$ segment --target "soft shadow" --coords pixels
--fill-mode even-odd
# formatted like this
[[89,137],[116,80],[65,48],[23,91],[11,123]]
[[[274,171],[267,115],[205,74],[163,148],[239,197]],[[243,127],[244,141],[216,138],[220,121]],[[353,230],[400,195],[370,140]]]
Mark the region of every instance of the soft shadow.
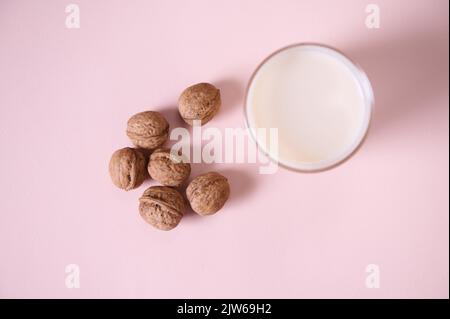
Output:
[[231,110],[242,105],[244,97],[245,92],[245,86],[246,84],[236,79],[228,78],[224,78],[218,80],[213,83],[220,91],[221,95],[222,104],[220,112],[227,112]]
[[244,201],[254,190],[257,184],[254,178],[256,178],[250,174],[249,169],[221,169],[219,168],[215,170],[227,178],[230,185],[230,197],[228,202],[235,202]]
[[161,113],[166,119],[169,123],[171,129],[177,127],[189,127],[189,125],[185,123],[183,119],[181,117],[178,110],[178,106],[174,104],[175,105],[167,105],[155,108],[155,110]]
[[349,49],[345,50],[348,55],[363,68],[372,84],[375,98],[375,104],[371,130],[376,135],[403,121],[408,121],[411,117],[415,118],[425,112],[429,112],[431,107],[442,107],[433,102],[433,97],[445,95],[448,90],[448,66],[448,31],[441,29],[434,30],[430,29],[414,33],[387,41],[373,41],[364,46]]

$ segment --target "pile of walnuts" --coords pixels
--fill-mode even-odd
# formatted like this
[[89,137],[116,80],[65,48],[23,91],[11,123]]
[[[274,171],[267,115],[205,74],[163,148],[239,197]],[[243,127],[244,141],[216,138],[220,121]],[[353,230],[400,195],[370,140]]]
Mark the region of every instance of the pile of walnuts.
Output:
[[[186,200],[177,188],[181,187],[191,174],[191,165],[181,160],[182,153],[175,157],[168,148],[162,148],[169,135],[169,124],[161,113],[151,111],[146,111],[134,115],[128,120],[126,133],[136,148],[125,147],[114,152],[109,163],[109,172],[114,185],[127,191],[139,187],[149,176],[163,186],[152,186],[145,190],[139,201],[139,212],[143,219],[156,228],[163,230],[170,230],[177,226],[182,218],[187,208]],[[193,179],[186,188],[186,197],[193,211],[201,215],[210,215],[215,213],[223,207],[230,194],[230,187],[226,178],[217,172],[208,172]],[[184,121],[190,125],[197,119],[203,125],[212,119],[221,106],[220,91],[212,85],[207,83],[200,83],[189,87],[181,93],[178,103],[179,112]],[[145,155],[150,151],[150,156]]]

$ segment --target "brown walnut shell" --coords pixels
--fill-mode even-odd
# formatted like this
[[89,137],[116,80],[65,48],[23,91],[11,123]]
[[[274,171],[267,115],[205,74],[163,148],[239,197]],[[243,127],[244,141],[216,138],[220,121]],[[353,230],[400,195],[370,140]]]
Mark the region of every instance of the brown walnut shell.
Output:
[[189,163],[185,163],[181,161],[183,159],[179,156],[173,155],[177,157],[174,158],[169,149],[157,149],[151,154],[150,159],[148,165],[148,171],[151,177],[162,185],[167,186],[177,187],[181,185],[189,176],[191,171],[191,167]]
[[193,210],[200,215],[210,215],[215,213],[222,208],[229,197],[230,193],[230,187],[226,178],[217,172],[210,172],[196,177],[187,187],[186,192],[187,197]]
[[151,225],[161,230],[170,230],[177,226],[183,216],[186,206],[183,196],[175,189],[163,186],[152,186],[145,191],[140,199],[139,211],[142,218]]
[[118,187],[127,191],[135,188],[141,185],[148,176],[148,173],[146,168],[147,164],[147,160],[141,151],[127,147],[115,151],[112,156],[109,163],[109,173],[114,184]]
[[132,143],[138,147],[146,149],[154,149],[162,145],[168,139],[169,124],[162,114],[152,111],[147,111],[145,112],[137,113],[130,118],[127,123],[127,128],[126,132]]
[[200,83],[189,87],[183,91],[179,98],[178,103],[179,112],[181,116],[187,124],[192,125],[194,120],[200,120],[201,125],[205,124],[212,119],[212,118],[218,111],[221,105],[220,90],[211,84],[207,83]]

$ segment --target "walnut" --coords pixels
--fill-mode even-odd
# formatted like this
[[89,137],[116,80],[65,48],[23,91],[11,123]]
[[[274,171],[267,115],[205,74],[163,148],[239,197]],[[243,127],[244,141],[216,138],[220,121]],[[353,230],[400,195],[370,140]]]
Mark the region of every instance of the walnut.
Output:
[[169,126],[168,122],[160,113],[152,111],[146,111],[134,115],[128,120],[126,133],[136,147],[147,149],[154,149],[162,145],[168,139]]
[[183,91],[178,101],[179,112],[184,121],[190,125],[193,125],[193,120],[200,120],[202,125],[208,122],[218,111],[221,105],[220,90],[208,83],[200,83],[189,87]]
[[109,173],[114,184],[118,187],[127,191],[135,188],[141,185],[148,176],[148,172],[146,171],[147,161],[142,152],[136,149],[127,147],[115,151],[112,156],[109,163]]
[[144,220],[153,226],[161,230],[170,230],[177,226],[183,216],[186,206],[183,196],[175,189],[163,186],[152,186],[145,191],[139,201],[140,201],[139,210],[140,214]]
[[167,186],[177,187],[181,185],[189,176],[191,171],[191,167],[189,163],[182,162],[182,158],[177,155],[171,155],[170,150],[168,149],[157,149],[151,154],[150,159],[148,165],[148,171],[151,177],[162,185]]
[[217,172],[210,172],[196,177],[188,186],[186,190],[186,194],[192,208],[195,212],[201,215],[210,215],[215,213],[222,208],[229,197],[230,193],[230,187],[226,178]]

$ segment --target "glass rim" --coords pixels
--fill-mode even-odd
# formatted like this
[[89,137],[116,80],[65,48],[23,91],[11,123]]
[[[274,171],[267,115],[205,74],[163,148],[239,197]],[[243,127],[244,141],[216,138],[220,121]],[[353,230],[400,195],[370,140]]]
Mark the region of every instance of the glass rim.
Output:
[[[262,60],[256,67],[248,81],[244,98],[244,116],[246,128],[250,133],[251,138],[256,145],[257,149],[273,162],[286,169],[297,172],[308,173],[323,172],[334,168],[342,164],[354,156],[364,143],[365,142],[372,123],[373,111],[375,102],[372,85],[365,72],[360,65],[341,51],[332,46],[313,42],[301,42],[285,46],[271,53]],[[362,135],[358,136],[359,140],[356,145],[351,147],[347,154],[337,161],[327,166],[310,169],[295,167],[288,165],[274,158],[259,144],[258,139],[254,136],[253,127],[250,126],[248,111],[249,107],[248,104],[249,93],[254,80],[260,69],[275,56],[284,51],[297,47],[301,47],[303,46],[313,46],[325,49],[331,50],[340,55],[353,65],[359,73],[360,77],[356,74],[353,74],[359,85],[362,91],[365,102],[365,106],[367,109],[367,113],[368,119]]]

